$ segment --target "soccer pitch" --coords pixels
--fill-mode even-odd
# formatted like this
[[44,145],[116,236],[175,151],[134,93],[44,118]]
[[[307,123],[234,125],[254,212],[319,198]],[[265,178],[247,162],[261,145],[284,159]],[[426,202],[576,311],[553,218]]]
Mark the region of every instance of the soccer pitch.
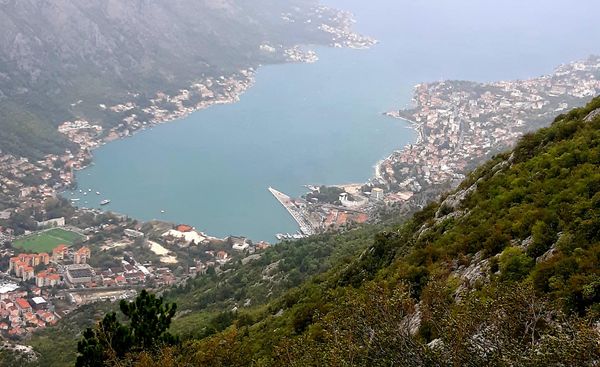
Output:
[[58,228],[45,231],[27,236],[16,241],[12,244],[15,248],[19,248],[25,251],[40,253],[38,252],[45,252],[50,253],[54,248],[60,244],[64,244],[70,246],[78,239],[83,237],[77,233]]

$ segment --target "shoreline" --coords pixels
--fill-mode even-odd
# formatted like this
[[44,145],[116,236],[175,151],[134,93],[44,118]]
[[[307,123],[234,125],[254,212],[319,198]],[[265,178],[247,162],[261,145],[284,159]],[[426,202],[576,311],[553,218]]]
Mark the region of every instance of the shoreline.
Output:
[[[170,111],[166,116],[153,118],[148,121],[142,122],[142,126],[136,129],[132,130],[127,129],[121,134],[117,132],[116,128],[112,128],[108,134],[94,140],[90,140],[89,145],[82,148],[76,157],[78,165],[71,168],[76,171],[80,171],[90,167],[93,163],[93,151],[114,141],[123,140],[158,126],[176,121],[188,117],[192,114],[209,108],[216,105],[234,104],[240,101],[241,95],[254,85],[255,81],[255,70],[251,68],[249,69],[243,69],[232,75],[237,75],[246,73],[246,79],[242,81],[241,89],[234,94],[225,99],[210,101],[202,101],[193,107],[187,107]],[[77,183],[73,180],[71,183],[61,188],[63,190],[68,189]],[[61,126],[72,122],[66,120]],[[81,164],[86,160],[90,161],[85,164]],[[80,121],[90,123],[83,120],[75,121],[75,123]],[[78,143],[72,139],[70,139],[71,142]]]
[[[373,175],[364,184],[375,186],[386,185],[388,191],[397,191],[402,194],[410,193],[415,194],[444,182],[453,182],[463,178],[470,161],[486,155],[478,152],[489,148],[475,141],[465,144],[463,139],[472,139],[473,133],[479,131],[490,141],[489,146],[494,145],[491,138],[496,139],[498,144],[502,142],[510,142],[519,136],[519,128],[523,123],[510,124],[510,119],[500,120],[509,122],[495,124],[494,131],[487,127],[477,125],[480,112],[471,111],[484,108],[484,102],[472,102],[481,97],[477,93],[464,98],[458,105],[446,100],[446,85],[453,85],[452,81],[427,84],[416,84],[414,96],[415,105],[407,109],[381,113],[385,116],[405,121],[417,134],[416,142],[407,145],[391,152],[387,157],[375,163]],[[256,83],[256,70],[242,70],[227,80],[236,85],[236,89],[211,101],[202,101],[195,106],[175,110],[151,120],[151,124],[117,138],[123,138],[164,123],[171,122],[216,104],[228,104],[238,102],[242,94]],[[519,85],[520,81],[512,82],[501,81],[493,83],[476,83],[484,88],[503,88],[510,92]],[[434,148],[436,139],[451,140],[451,149],[445,152]],[[444,104],[433,109],[424,107],[423,101],[427,101],[432,98],[432,93],[441,93],[434,98]],[[494,97],[484,97],[486,103],[496,103]],[[497,102],[493,108],[502,109],[509,108]],[[506,134],[489,136],[499,130],[506,131]],[[104,139],[100,141],[103,145],[115,139]],[[398,170],[406,171],[397,180]],[[348,185],[334,183],[332,186],[343,187]],[[451,150],[463,152],[459,155],[453,154]],[[526,102],[534,106],[538,102]],[[425,133],[433,129],[433,133]]]
[[600,89],[600,58],[591,56],[586,59],[573,61],[559,66],[550,74],[526,79],[490,82],[480,82],[446,81],[418,84],[414,87],[413,105],[408,108],[382,113],[386,116],[407,121],[419,134],[418,142],[393,153],[387,158],[378,162],[375,168],[375,178],[391,192],[410,192],[416,195],[422,193],[426,196],[438,189],[447,190],[447,185],[453,186],[460,182],[471,169],[491,154],[511,147],[527,132],[547,125],[562,111],[587,103]]
[[383,181],[385,180],[384,176],[381,171],[384,164],[392,159],[396,153],[414,145],[418,145],[422,144],[424,140],[423,124],[401,115],[399,111],[391,111],[389,112],[383,112],[382,115],[397,120],[405,121],[409,126],[409,128],[413,129],[417,134],[417,140],[413,143],[406,145],[400,149],[392,151],[387,157],[376,162],[374,167],[375,171],[373,177],[367,181],[367,183],[375,181]]
[[[260,65],[256,68],[241,69],[226,76],[214,77],[209,77],[196,82],[186,89],[179,90],[180,94],[173,96],[167,95],[159,91],[155,94],[157,98],[148,100],[153,104],[142,112],[153,112],[152,117],[144,121],[139,121],[136,114],[132,114],[123,119],[123,123],[105,132],[102,127],[85,120],[67,121],[59,126],[59,131],[67,136],[68,140],[78,145],[80,149],[76,155],[72,155],[70,166],[65,166],[70,179],[62,182],[56,190],[58,195],[68,200],[65,192],[79,188],[74,172],[81,171],[94,165],[94,151],[113,141],[125,139],[160,125],[173,122],[188,117],[192,114],[216,105],[234,104],[240,101],[242,95],[255,85],[257,69],[264,65]],[[377,40],[360,35],[347,28],[333,29],[325,30],[333,35],[329,44],[323,46],[331,48],[348,48],[358,50],[368,49],[377,44]],[[310,45],[297,45],[283,51],[286,57],[284,61],[271,65],[295,63],[316,63],[319,59],[315,50],[309,49]],[[127,112],[132,110],[137,112],[139,107],[132,101],[108,107],[99,103],[101,110],[110,110],[116,113]],[[175,102],[176,109],[168,110],[162,110],[158,108],[156,102]],[[189,101],[191,95],[200,96],[201,100],[193,106],[184,106],[183,101]],[[87,209],[98,210],[102,212],[112,212],[101,208],[80,206],[70,203],[79,209]],[[216,85],[221,88],[221,92],[212,87]],[[95,130],[96,134],[89,134],[89,130]],[[204,99],[205,95],[209,95],[209,100]],[[195,90],[196,94],[192,95]]]

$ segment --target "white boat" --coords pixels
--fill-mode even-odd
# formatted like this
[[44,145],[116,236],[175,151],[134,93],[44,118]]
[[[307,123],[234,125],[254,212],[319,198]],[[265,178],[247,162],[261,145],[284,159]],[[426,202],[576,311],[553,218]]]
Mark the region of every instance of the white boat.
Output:
[[80,201],[80,198],[75,198],[71,199],[71,201],[75,202]]
[[100,191],[99,193],[97,190],[96,195],[100,195]]
[[107,199],[103,200],[100,202],[100,205],[106,205],[110,203],[111,201]]

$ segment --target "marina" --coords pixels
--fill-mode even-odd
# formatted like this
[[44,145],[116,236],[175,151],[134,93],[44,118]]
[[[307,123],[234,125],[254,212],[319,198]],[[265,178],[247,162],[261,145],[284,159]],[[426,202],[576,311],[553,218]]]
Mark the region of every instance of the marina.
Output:
[[[314,227],[306,217],[303,211],[306,205],[297,205],[295,201],[288,196],[278,191],[271,187],[267,188],[275,198],[279,201],[281,205],[285,207],[288,212],[294,219],[297,223],[300,229],[301,234],[307,236],[313,235],[317,232]],[[288,238],[290,236],[296,238],[288,234]]]
[[[294,234],[298,229],[296,219],[282,211],[281,206],[265,188],[272,186],[292,197],[299,197],[307,191],[301,185],[312,184],[334,185],[341,182],[367,182],[374,174],[373,164],[389,157],[391,153],[417,141],[418,134],[408,122],[387,117],[383,112],[396,110],[410,103],[416,83],[448,79],[481,81],[524,79],[551,72],[555,65],[588,56],[592,50],[588,41],[577,41],[584,30],[583,25],[561,31],[560,37],[555,37],[556,26],[546,21],[536,22],[537,34],[519,33],[519,43],[514,45],[515,34],[507,35],[496,17],[488,18],[490,4],[459,1],[483,16],[476,19],[481,31],[473,33],[468,27],[455,29],[455,37],[469,40],[475,47],[462,48],[424,27],[421,18],[405,14],[428,14],[439,29],[450,29],[454,18],[446,16],[458,5],[444,2],[367,2],[355,0],[328,0],[331,5],[353,10],[357,17],[357,31],[381,41],[369,50],[314,48],[320,60],[314,64],[291,64],[260,67],[255,72],[255,82],[235,104],[218,105],[190,114],[174,123],[158,125],[126,139],[116,140],[95,150],[93,164],[81,171],[74,171],[79,188],[94,189],[87,195],[77,195],[91,207],[98,207],[99,199],[111,198],[110,209],[144,221],[159,218],[166,221],[188,223],[216,236],[243,235],[254,240],[275,241],[275,233]],[[551,9],[528,2],[512,2],[530,12],[541,12],[545,15],[536,19],[552,19]],[[325,218],[321,229],[340,226],[349,208]],[[522,56],[533,50],[541,56],[529,59]],[[376,176],[383,179],[387,174],[382,165]],[[563,10],[572,15],[571,7],[564,5]],[[552,42],[539,42],[542,34]],[[524,18],[521,12],[509,16]]]

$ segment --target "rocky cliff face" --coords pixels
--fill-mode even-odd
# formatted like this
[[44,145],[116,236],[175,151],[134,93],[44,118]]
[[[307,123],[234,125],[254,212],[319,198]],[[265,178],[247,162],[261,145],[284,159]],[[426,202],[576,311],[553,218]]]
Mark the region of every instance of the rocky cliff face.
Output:
[[[316,1],[309,0],[39,0],[0,0],[0,126],[13,130],[10,126],[23,126],[17,120],[30,125],[35,130],[49,122],[54,126],[74,114],[69,105],[83,100],[78,113],[85,113],[86,105],[97,105],[98,101],[118,101],[127,93],[154,93],[158,90],[175,89],[188,86],[189,82],[205,74],[222,75],[240,68],[284,61],[283,49],[302,43],[329,43],[330,35],[319,28],[320,24],[334,24],[337,13],[317,7]],[[0,144],[7,135],[0,132]],[[320,18],[320,23],[307,20]],[[22,139],[18,132],[16,139]]]

